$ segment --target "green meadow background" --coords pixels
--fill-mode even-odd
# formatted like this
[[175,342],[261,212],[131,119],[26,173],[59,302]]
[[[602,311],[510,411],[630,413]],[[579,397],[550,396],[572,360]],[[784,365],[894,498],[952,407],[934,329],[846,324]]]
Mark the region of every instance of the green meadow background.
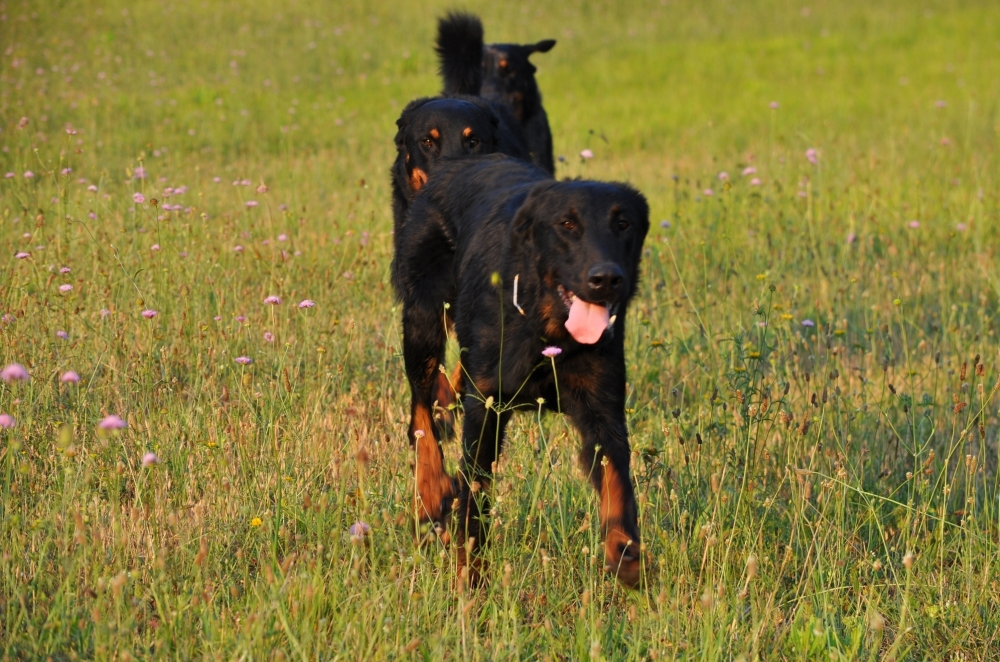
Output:
[[[559,40],[553,52],[534,56],[558,155],[558,176],[628,180],[647,194],[653,214],[638,295],[628,314],[628,414],[648,573],[641,589],[628,592],[603,573],[594,497],[575,461],[576,432],[558,416],[516,416],[498,473],[488,586],[471,592],[455,584],[455,550],[417,537],[408,515],[413,488],[398,308],[388,284],[392,245],[388,176],[396,117],[409,99],[439,91],[432,45],[436,18],[454,5],[442,3],[1,0],[0,10],[0,324],[0,365],[22,364],[31,378],[1,383],[0,482],[0,653],[4,659],[160,659],[923,660],[1000,659],[1000,492],[998,488],[998,137],[1000,133],[1000,4],[970,1],[546,2],[464,4],[483,17],[488,41]],[[97,427],[110,414],[128,422],[117,432]],[[448,465],[457,466],[458,443],[447,442]]]

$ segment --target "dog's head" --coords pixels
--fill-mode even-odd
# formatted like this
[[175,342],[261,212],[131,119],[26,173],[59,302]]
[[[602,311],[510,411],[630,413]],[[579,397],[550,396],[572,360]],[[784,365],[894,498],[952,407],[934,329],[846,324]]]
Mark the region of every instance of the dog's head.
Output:
[[490,44],[484,47],[483,59],[484,75],[481,94],[485,97],[504,101],[511,109],[518,121],[523,122],[525,118],[526,103],[531,97],[539,95],[535,78],[536,68],[528,58],[535,52],[546,53],[556,45],[556,40],[549,39],[533,44],[522,45],[516,44]]
[[438,160],[449,158],[458,158],[475,154],[490,154],[497,150],[499,137],[498,130],[499,117],[485,103],[479,104],[464,99],[442,98],[417,99],[406,107],[397,122],[398,131],[394,140],[399,153],[397,159],[403,163],[405,170],[406,188],[411,196],[426,183],[429,174]]
[[569,335],[581,344],[593,344],[610,335],[617,317],[635,292],[642,247],[649,225],[648,203],[640,193],[627,185],[586,181],[543,182],[535,186],[517,212],[512,228],[512,244],[518,252],[526,253],[537,266],[541,288],[539,305],[546,337],[555,340]]

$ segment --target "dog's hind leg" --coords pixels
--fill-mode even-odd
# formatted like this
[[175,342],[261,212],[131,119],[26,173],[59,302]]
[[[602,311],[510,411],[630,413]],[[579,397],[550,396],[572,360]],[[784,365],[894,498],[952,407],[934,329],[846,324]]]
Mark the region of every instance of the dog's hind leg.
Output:
[[415,302],[406,302],[403,313],[404,360],[411,393],[411,419],[409,429],[409,440],[414,449],[416,493],[414,500],[414,514],[419,522],[431,522],[441,532],[456,492],[454,480],[445,472],[443,454],[439,443],[433,416],[434,394],[440,365],[443,360],[447,334],[436,306]]

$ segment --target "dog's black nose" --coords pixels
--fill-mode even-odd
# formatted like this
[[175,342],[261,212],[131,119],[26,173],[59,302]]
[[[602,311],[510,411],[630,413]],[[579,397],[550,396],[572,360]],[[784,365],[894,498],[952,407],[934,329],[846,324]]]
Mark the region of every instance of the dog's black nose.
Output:
[[614,263],[600,263],[589,270],[587,280],[591,297],[595,299],[608,299],[617,297],[624,282],[624,275],[620,267]]

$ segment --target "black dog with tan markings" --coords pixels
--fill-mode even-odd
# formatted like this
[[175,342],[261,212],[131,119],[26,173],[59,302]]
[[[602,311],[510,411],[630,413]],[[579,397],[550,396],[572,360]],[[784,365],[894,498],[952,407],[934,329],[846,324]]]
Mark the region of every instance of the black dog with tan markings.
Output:
[[500,43],[484,44],[484,30],[479,17],[463,12],[452,12],[439,20],[436,47],[445,94],[477,95],[506,105],[523,129],[531,154],[532,161],[553,175],[555,171],[551,130],[535,75],[537,70],[529,58],[536,53],[546,53],[555,46],[556,40],[548,39],[531,44]]
[[437,160],[477,155],[500,153],[530,161],[530,154],[522,129],[504,105],[478,97],[457,95],[448,97],[429,97],[417,99],[408,104],[397,121],[398,130],[395,139],[397,154],[391,170],[392,178],[394,222],[397,233],[404,220],[409,202],[426,181]]
[[417,452],[417,515],[424,521],[443,523],[453,497],[454,481],[444,472],[442,455],[432,420],[435,381],[444,358],[448,317],[453,324],[462,350],[464,409],[462,470],[459,479],[458,557],[475,584],[482,574],[480,548],[488,539],[489,490],[493,468],[504,443],[504,431],[514,408],[543,405],[568,415],[582,437],[580,462],[600,496],[600,518],[607,568],[630,587],[639,580],[641,563],[636,503],[629,470],[630,452],[625,415],[626,375],[624,341],[626,308],[636,289],[641,250],[648,227],[648,205],[641,194],[625,184],[552,180],[542,169],[499,154],[438,163],[435,174],[414,198],[396,243],[392,280],[403,305],[404,362],[412,396],[409,436]]

